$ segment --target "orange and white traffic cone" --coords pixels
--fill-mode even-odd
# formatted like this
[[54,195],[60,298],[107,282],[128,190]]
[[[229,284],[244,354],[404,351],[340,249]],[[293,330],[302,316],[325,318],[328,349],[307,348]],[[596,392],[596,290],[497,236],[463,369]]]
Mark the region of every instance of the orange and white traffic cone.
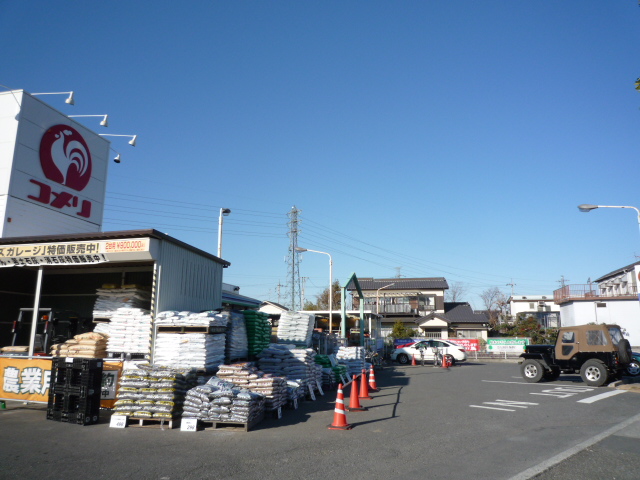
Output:
[[338,386],[338,390],[337,397],[335,405],[334,414],[334,419],[332,424],[328,426],[328,429],[343,430],[348,430],[352,428],[352,425],[348,424],[347,422],[344,404],[344,397],[341,382]]
[[370,390],[376,392],[380,390],[377,386],[375,377],[374,368],[372,365],[370,369],[369,380],[369,388]]
[[349,411],[364,411],[368,409],[360,405],[359,398],[358,385],[357,376],[353,374],[353,379],[351,383],[350,397],[350,401],[349,405],[346,409]]
[[368,382],[367,381],[366,370],[362,368],[362,379],[361,381],[359,395],[359,399],[372,399],[372,398],[369,394]]
[[449,359],[447,354],[444,354],[442,357],[442,368],[446,368],[445,369],[449,368]]
[[416,366],[417,365],[415,357],[415,354],[412,355],[412,360],[411,364],[412,366]]

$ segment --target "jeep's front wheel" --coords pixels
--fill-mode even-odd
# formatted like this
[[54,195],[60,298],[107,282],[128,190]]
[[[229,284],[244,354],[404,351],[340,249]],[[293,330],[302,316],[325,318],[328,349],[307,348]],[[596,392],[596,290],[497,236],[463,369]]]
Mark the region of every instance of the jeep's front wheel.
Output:
[[584,363],[580,371],[580,375],[585,383],[590,386],[596,386],[598,387],[603,385],[608,381],[609,374],[605,364],[601,360],[591,359]]
[[531,359],[526,359],[521,365],[521,373],[526,382],[532,383],[536,383],[541,381],[544,375],[544,369],[542,365],[539,361]]

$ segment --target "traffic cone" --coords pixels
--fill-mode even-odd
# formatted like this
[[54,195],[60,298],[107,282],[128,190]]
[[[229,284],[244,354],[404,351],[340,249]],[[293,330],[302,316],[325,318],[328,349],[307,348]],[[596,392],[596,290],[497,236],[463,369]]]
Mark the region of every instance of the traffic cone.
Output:
[[415,358],[415,354],[412,355],[412,360],[411,364],[412,366],[416,366],[417,364]]
[[347,422],[344,404],[344,397],[342,387],[343,389],[342,383],[338,384],[338,389],[337,398],[335,404],[334,415],[334,419],[332,424],[328,426],[328,429],[343,430],[348,430],[352,428],[352,425],[348,424]]
[[449,359],[447,355],[448,354],[444,354],[442,358],[442,368],[448,369],[449,367]]
[[360,399],[372,399],[372,398],[369,394],[368,382],[367,381],[366,370],[362,368],[362,380],[360,385],[359,398]]
[[377,386],[375,377],[374,368],[372,365],[370,369],[369,380],[369,388],[370,390],[375,392],[379,391],[378,387]]
[[353,379],[351,383],[350,397],[350,401],[349,405],[346,409],[349,411],[364,411],[368,409],[361,406],[359,400],[358,385],[357,376],[353,374]]

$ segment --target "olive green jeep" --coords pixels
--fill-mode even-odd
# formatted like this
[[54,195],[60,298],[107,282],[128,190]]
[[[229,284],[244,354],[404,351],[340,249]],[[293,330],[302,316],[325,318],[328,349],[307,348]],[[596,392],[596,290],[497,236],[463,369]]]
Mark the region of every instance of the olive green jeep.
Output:
[[566,373],[572,374],[579,373],[584,381],[591,386],[601,386],[621,377],[628,364],[632,362],[632,352],[628,340],[624,339],[620,327],[616,325],[596,324],[598,325],[584,325],[560,328],[555,345],[528,345],[521,356],[520,367],[523,378],[528,382],[550,381],[557,380],[561,374]]

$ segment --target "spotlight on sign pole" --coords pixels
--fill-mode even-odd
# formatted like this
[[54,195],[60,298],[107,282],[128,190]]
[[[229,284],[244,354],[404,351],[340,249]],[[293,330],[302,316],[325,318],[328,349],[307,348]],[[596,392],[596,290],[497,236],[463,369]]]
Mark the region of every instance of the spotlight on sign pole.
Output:
[[106,127],[108,127],[108,114],[103,114],[105,115],[69,115],[70,118],[83,117],[102,117],[102,121],[100,121],[100,125]]
[[98,134],[101,136],[123,137],[131,137],[131,140],[127,143],[132,146],[136,146],[137,136],[138,135],[127,135],[109,134]]
[[45,95],[50,95],[67,94],[69,95],[67,99],[66,98],[65,103],[72,105],[74,105],[74,93],[75,92],[72,91],[68,92],[54,92],[36,93],[30,94],[34,96]]

